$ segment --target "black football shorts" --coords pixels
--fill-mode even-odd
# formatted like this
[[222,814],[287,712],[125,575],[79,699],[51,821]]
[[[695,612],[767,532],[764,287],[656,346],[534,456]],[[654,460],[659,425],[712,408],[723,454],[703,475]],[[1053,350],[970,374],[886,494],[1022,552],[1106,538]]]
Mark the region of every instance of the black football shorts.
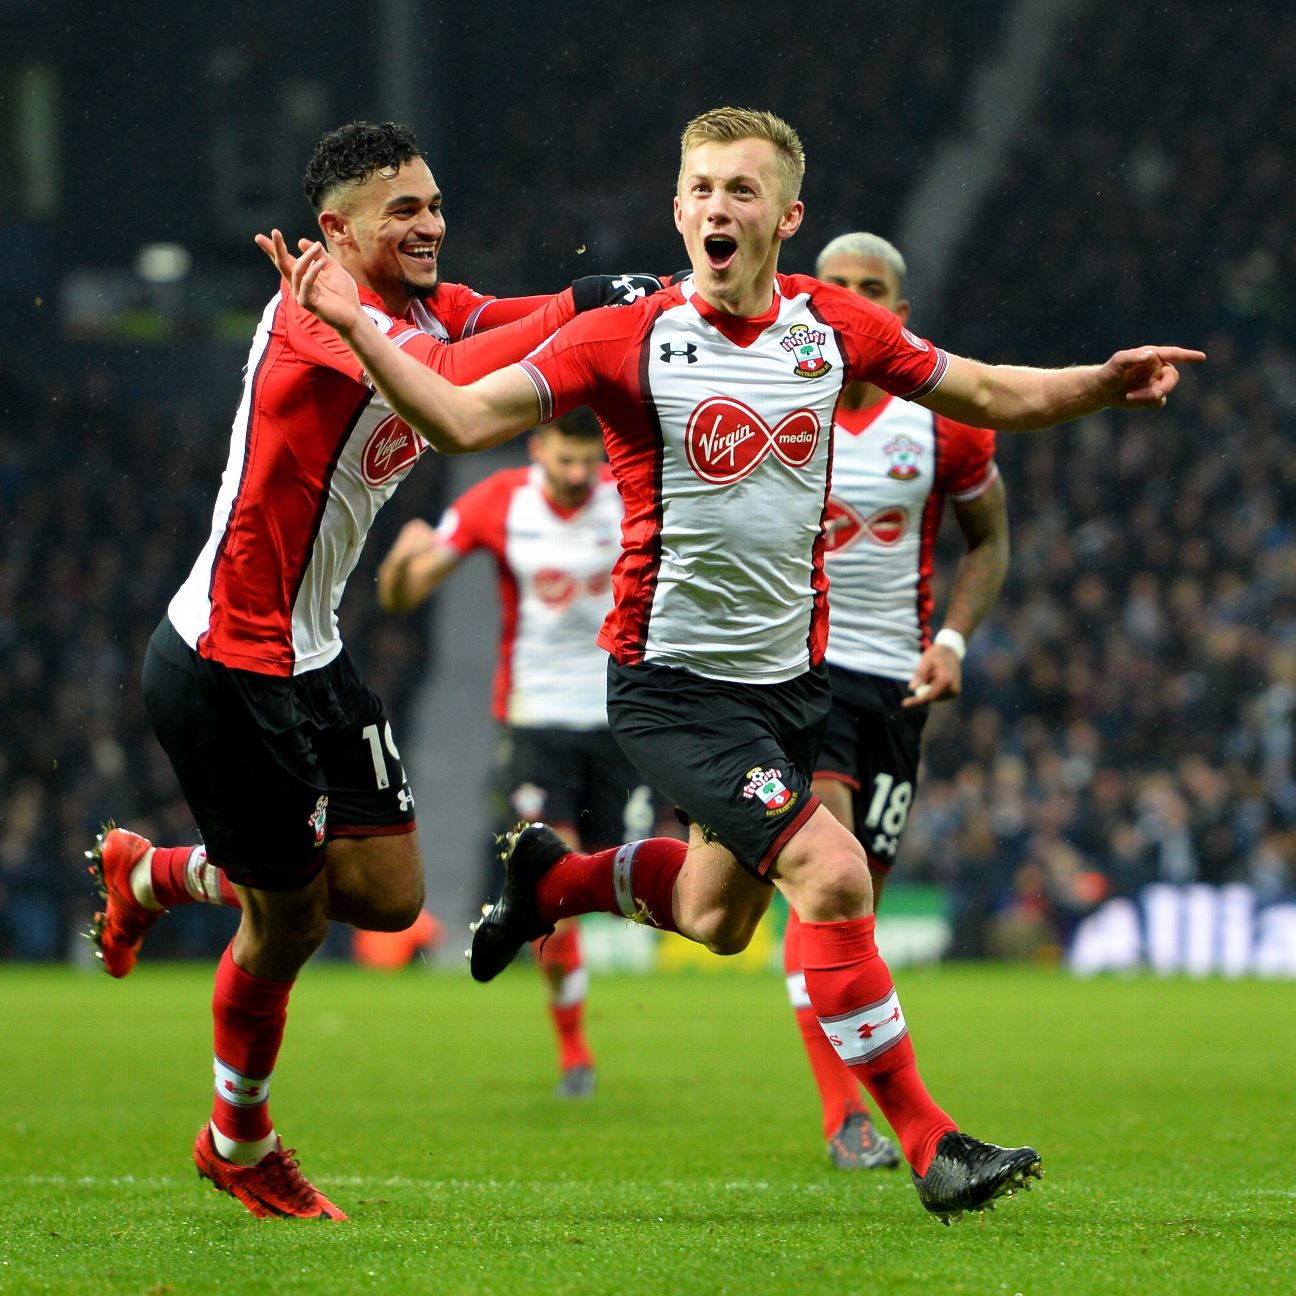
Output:
[[831,700],[826,670],[820,666],[782,684],[762,685],[707,679],[680,668],[648,663],[624,666],[608,663],[608,715],[614,737],[643,777],[732,853],[752,874],[765,879],[780,851],[820,804],[809,787]]
[[511,820],[538,820],[575,829],[584,850],[598,850],[651,835],[655,827],[657,797],[621,751],[607,727],[589,730],[509,726],[503,731],[496,757],[497,789]]
[[832,665],[828,666],[833,702],[824,740],[815,769],[815,778],[840,780],[851,788],[856,835],[874,863],[888,866],[893,863],[906,826],[917,783],[922,734],[928,715],[928,707],[902,708],[901,704],[910,693],[905,682],[860,673]]
[[172,765],[207,848],[209,859],[240,885],[267,890],[291,890],[308,884],[323,867],[325,845],[332,836],[368,836],[412,831],[415,823],[413,797],[380,699],[365,684],[345,651],[327,666],[292,677],[271,676],[228,667],[199,656],[164,618],[150,641],[143,668],[143,695],[153,728]]

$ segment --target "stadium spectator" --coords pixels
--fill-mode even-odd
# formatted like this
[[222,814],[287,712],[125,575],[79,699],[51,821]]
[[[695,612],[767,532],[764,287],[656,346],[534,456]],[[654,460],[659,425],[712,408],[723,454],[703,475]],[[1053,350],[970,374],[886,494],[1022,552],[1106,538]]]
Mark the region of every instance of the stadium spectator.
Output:
[[[436,530],[420,517],[407,522],[378,571],[379,600],[388,612],[405,612],[421,604],[476,549],[494,557],[502,611],[492,713],[502,728],[494,779],[509,816],[501,834],[519,820],[545,820],[574,849],[601,850],[653,830],[653,795],[619,750],[608,729],[604,687],[605,661],[595,637],[612,606],[611,571],[618,550],[623,507],[604,457],[599,424],[588,412],[578,410],[531,433],[529,467],[502,469],[478,483],[453,502]],[[582,959],[578,919],[558,922],[554,935],[534,945],[537,962],[549,985],[551,1015],[559,1045],[559,1097],[582,1098],[594,1092],[595,1061],[584,1032],[584,1008],[589,978]]]
[[[419,917],[424,890],[413,799],[383,705],[355,669],[339,638],[336,610],[373,518],[427,446],[375,395],[351,353],[282,290],[268,303],[255,336],[210,537],[155,632],[145,654],[143,689],[149,716],[202,833],[204,845],[155,849],[149,840],[115,827],[103,833],[93,853],[108,902],[94,929],[105,968],[115,977],[130,972],[143,936],[165,908],[196,901],[237,905],[240,924],[218,967],[213,1000],[215,1099],[193,1148],[199,1173],[257,1215],[342,1219],[346,1216],[308,1182],[275,1133],[266,1100],[296,975],[324,939],[329,917],[371,929],[403,930]],[[307,166],[303,185],[323,233],[370,317],[416,362],[466,380],[526,353],[574,312],[577,295],[593,306],[612,281],[593,280],[550,298],[500,302],[438,279],[438,262],[445,231],[440,192],[407,127],[360,122],[325,134]]]
[[[895,861],[915,798],[922,731],[930,704],[958,696],[967,641],[989,611],[1003,585],[1010,548],[1005,495],[994,460],[995,433],[952,421],[862,381],[846,385],[834,415],[832,493],[828,502],[826,561],[832,612],[825,656],[833,700],[811,787],[825,805],[858,839],[866,854],[875,910],[881,902],[887,875]],[[801,963],[801,923],[792,909],[784,932],[784,969],[790,998],[820,1097],[825,1138],[832,1163],[840,1169],[895,1167],[901,1160],[893,1142],[875,1129],[858,1080],[828,1040],[811,1004]],[[833,239],[816,258],[816,277],[854,292],[909,323],[905,261],[896,246],[874,234],[856,231]],[[931,583],[935,539],[948,500],[964,543],[942,627],[933,638]]]
[[674,217],[693,266],[685,283],[627,308],[620,319],[604,312],[565,328],[526,361],[461,390],[402,357],[362,313],[353,283],[318,243],[302,240],[295,259],[278,233],[257,239],[312,310],[334,323],[396,408],[438,447],[457,452],[497,445],[542,418],[590,402],[603,419],[611,461],[627,500],[624,553],[614,580],[619,604],[599,640],[609,651],[609,716],[615,735],[642,773],[694,820],[687,857],[665,840],[636,843],[636,849],[581,856],[540,825],[513,835],[502,898],[475,927],[471,970],[487,981],[558,917],[598,909],[656,921],[722,953],[742,950],[769,903],[771,878],[802,916],[802,955],[811,1002],[845,1061],[853,1065],[898,1134],[923,1205],[945,1219],[983,1207],[1040,1171],[1034,1148],[998,1149],[961,1133],[923,1087],[889,972],[876,948],[867,862],[858,842],[819,804],[807,781],[829,701],[821,662],[826,624],[820,533],[830,439],[819,437],[845,380],[868,380],[948,415],[1025,431],[1108,407],[1161,407],[1179,379],[1175,364],[1203,359],[1200,352],[1165,346],[1118,352],[1104,365],[1047,371],[987,366],[952,356],[904,331],[893,315],[835,287],[776,275],[779,247],[800,225],[804,155],[793,131],[772,114],[722,108],[694,119],[685,131]]

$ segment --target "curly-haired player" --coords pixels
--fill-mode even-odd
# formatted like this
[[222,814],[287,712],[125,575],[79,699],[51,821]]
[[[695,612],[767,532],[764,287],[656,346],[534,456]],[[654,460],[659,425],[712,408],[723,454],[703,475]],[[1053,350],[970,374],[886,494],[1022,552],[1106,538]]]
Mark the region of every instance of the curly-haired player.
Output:
[[[142,673],[145,704],[202,834],[203,845],[162,848],[120,828],[106,830],[91,854],[107,901],[93,931],[106,971],[118,978],[130,972],[146,931],[165,909],[188,902],[228,903],[242,908],[239,927],[218,968],[213,1002],[215,1098],[193,1150],[198,1171],[257,1215],[346,1218],[302,1176],[275,1132],[266,1101],[295,976],[323,940],[329,918],[373,930],[402,930],[420,915],[424,887],[413,797],[382,702],[362,680],[338,637],[337,607],[376,513],[429,446],[375,391],[352,352],[283,287],[266,306],[254,337],[209,538],[150,641]],[[582,307],[637,297],[658,286],[656,278],[593,276],[552,297],[498,300],[438,279],[446,228],[440,190],[407,127],[359,121],[324,135],[306,170],[304,186],[325,239],[375,327],[419,366],[463,383],[523,357]]]

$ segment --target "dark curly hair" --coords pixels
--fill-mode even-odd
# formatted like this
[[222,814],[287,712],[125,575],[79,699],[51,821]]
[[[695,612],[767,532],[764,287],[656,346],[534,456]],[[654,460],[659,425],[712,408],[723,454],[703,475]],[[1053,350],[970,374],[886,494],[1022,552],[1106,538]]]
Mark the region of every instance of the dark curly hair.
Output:
[[327,200],[339,187],[357,184],[376,171],[385,168],[396,169],[421,153],[411,128],[392,122],[375,123],[361,121],[350,123],[330,131],[321,138],[306,168],[303,178],[303,190],[312,207],[317,213],[324,209]]

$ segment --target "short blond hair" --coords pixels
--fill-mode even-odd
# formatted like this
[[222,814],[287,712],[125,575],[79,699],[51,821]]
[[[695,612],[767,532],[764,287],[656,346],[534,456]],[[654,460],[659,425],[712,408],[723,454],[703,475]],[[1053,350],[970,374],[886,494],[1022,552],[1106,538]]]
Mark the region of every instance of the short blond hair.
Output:
[[677,188],[682,192],[685,160],[692,149],[709,142],[730,143],[748,139],[765,139],[774,146],[778,174],[788,203],[798,198],[805,169],[805,157],[803,145],[795,130],[781,118],[771,112],[731,107],[719,107],[699,114],[686,125],[681,137],[681,160]]

